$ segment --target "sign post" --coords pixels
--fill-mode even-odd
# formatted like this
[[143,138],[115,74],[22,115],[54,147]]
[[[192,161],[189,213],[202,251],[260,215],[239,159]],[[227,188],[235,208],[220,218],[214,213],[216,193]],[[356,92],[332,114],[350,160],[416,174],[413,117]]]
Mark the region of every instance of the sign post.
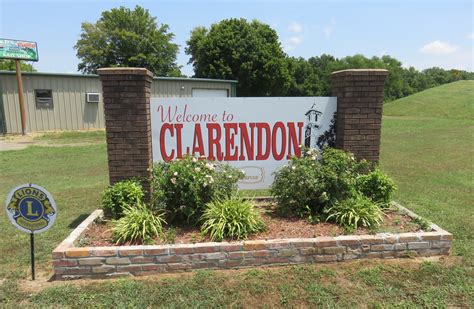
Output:
[[6,200],[6,210],[7,216],[12,224],[17,228],[22,231],[30,234],[30,248],[31,264],[32,280],[35,280],[34,234],[42,233],[52,227],[55,221],[57,214],[57,210],[55,202],[50,193],[43,188],[34,184],[29,183],[17,187],[10,191]]
[[32,61],[38,61],[38,55],[37,46],[36,42],[24,41],[13,40],[5,39],[0,39],[0,59],[11,59],[15,60],[16,71],[16,75],[18,87],[19,105],[20,109],[22,130],[22,135],[26,135],[26,113],[24,105],[23,87],[21,73],[21,60]]

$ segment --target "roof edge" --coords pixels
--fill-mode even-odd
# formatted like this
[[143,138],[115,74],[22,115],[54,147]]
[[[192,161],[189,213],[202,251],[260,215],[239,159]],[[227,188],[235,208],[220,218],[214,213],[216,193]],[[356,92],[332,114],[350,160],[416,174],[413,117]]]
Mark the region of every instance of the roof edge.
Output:
[[[238,81],[236,80],[213,79],[207,78],[202,78],[180,77],[162,77],[154,76],[153,79],[156,80],[182,81],[184,82],[195,81],[211,82],[232,83],[238,83]],[[45,76],[68,77],[74,77],[95,78],[99,78],[99,75],[95,74],[90,74],[68,73],[63,73],[41,72],[22,72],[22,75],[29,76],[27,75],[36,76]],[[17,73],[14,71],[0,70],[0,75],[14,75]]]

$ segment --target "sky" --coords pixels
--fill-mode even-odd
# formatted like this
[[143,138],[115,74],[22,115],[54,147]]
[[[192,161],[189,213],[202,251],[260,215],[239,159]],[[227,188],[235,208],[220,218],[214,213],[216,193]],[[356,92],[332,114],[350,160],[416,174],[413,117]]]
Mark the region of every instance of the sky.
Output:
[[474,53],[473,1],[456,0],[429,0],[425,1],[389,0],[356,0],[312,1],[268,0],[212,1],[208,0],[138,1],[42,0],[33,1],[13,0],[0,0],[0,38],[37,41],[40,60],[33,65],[38,71],[47,72],[76,73],[79,61],[73,48],[80,35],[82,22],[96,22],[103,11],[122,6],[132,8],[139,5],[149,10],[159,24],[167,24],[175,36],[174,41],[180,48],[177,61],[185,75],[193,76],[192,66],[188,64],[189,57],[184,50],[192,29],[198,26],[207,27],[224,19],[235,18],[256,19],[271,26],[277,32],[284,51],[291,56],[308,58],[326,53],[339,58],[360,53],[368,57],[390,55],[401,61],[405,67],[413,66],[419,70],[435,66],[447,69],[458,69],[474,71]]

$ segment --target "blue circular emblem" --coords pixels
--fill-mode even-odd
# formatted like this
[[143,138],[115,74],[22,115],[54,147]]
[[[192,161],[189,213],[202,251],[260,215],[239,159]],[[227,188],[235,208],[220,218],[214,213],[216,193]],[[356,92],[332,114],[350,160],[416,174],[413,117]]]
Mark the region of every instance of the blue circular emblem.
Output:
[[24,232],[37,234],[48,230],[53,224],[56,218],[57,212],[54,200],[47,190],[41,187],[33,184],[25,184],[15,188],[8,194],[6,202],[6,209],[7,215],[12,224]]

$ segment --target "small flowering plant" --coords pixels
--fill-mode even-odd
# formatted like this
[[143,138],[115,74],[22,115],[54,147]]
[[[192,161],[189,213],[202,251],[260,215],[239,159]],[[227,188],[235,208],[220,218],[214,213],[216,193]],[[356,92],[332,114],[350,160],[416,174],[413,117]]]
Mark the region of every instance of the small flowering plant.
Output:
[[206,204],[217,199],[224,199],[229,197],[236,193],[238,180],[242,179],[244,175],[241,171],[226,164],[210,161],[204,158],[198,158],[191,156],[186,156],[181,159],[165,163],[159,163],[154,166],[152,183],[153,191],[153,202],[157,208],[164,208],[168,216],[168,221],[174,223],[184,221],[193,225],[197,225]]

